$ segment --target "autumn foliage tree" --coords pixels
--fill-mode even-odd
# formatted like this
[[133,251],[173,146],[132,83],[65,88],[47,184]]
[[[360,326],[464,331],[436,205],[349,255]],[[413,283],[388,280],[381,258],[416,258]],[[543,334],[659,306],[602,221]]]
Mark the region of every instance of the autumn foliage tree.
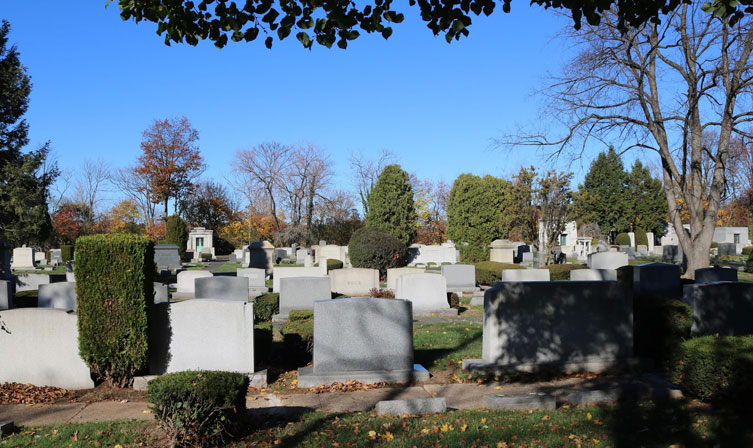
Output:
[[187,118],[182,117],[174,119],[155,120],[149,128],[144,131],[141,146],[143,153],[140,157],[136,172],[149,178],[152,192],[151,198],[154,203],[164,203],[166,217],[168,213],[168,202],[170,198],[178,199],[193,183],[193,179],[201,174],[205,168],[198,146],[199,135],[197,130],[193,128]]

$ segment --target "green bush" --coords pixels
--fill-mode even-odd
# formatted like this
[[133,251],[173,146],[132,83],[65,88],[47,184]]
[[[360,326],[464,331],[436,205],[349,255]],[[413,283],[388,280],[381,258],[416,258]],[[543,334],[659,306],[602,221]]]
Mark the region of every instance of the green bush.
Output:
[[744,271],[748,273],[753,273],[753,252],[750,252],[746,261]]
[[453,308],[458,309],[460,305],[460,301],[459,296],[455,293],[448,293],[448,301],[450,308]]
[[524,266],[491,261],[484,261],[475,263],[475,267],[476,285],[493,285],[494,282],[501,280],[501,276],[502,270],[509,269],[525,269]]
[[279,293],[266,293],[259,296],[254,299],[254,313],[256,322],[263,321],[270,321],[274,315],[279,313]]
[[753,246],[747,246],[742,248],[742,255],[745,255],[749,256],[752,252],[753,254]]
[[392,164],[385,167],[379,175],[376,183],[368,196],[368,211],[366,215],[366,225],[391,235],[401,242],[406,246],[412,243],[416,235],[418,216],[416,211],[414,194],[408,173],[401,169],[399,165]]
[[616,236],[616,240],[615,241],[617,245],[622,246],[630,246],[631,243],[629,235],[626,233],[621,233]]
[[635,243],[636,247],[640,245],[648,246],[648,237],[646,231],[642,229],[636,229],[635,232]]
[[684,342],[680,345],[676,358],[672,364],[670,375],[671,380],[682,385],[695,396],[703,400],[722,401],[748,406],[753,396],[753,377],[750,373],[753,369],[753,336],[723,337],[707,336],[692,339]]
[[718,248],[718,242],[714,241],[713,240],[710,246],[710,248]]
[[174,215],[167,218],[165,225],[165,236],[164,243],[169,244],[174,244],[178,246],[179,253],[181,260],[184,258],[187,246],[189,230],[187,224],[183,219],[176,215]]
[[[342,269],[344,265],[342,261],[335,259],[327,259],[327,272],[337,269]],[[316,263],[315,266],[319,266],[319,263]]]
[[570,264],[553,264],[542,267],[550,271],[550,281],[561,281],[570,280],[570,273],[572,270],[587,269],[586,266]]
[[74,246],[70,245],[61,245],[61,258],[63,262],[65,262],[73,260],[74,250]]
[[200,447],[221,443],[226,435],[231,434],[235,425],[245,409],[245,399],[249,381],[245,374],[219,371],[184,371],[165,374],[154,379],[148,383],[148,398],[153,404],[152,411],[174,446],[191,446]]
[[77,238],[76,244],[77,251],[76,270],[76,289],[78,308],[79,348],[81,356],[88,364],[98,378],[118,387],[129,386],[134,375],[148,367],[148,308],[153,304],[154,250],[153,242],[147,238],[129,234],[101,234]]
[[295,310],[290,312],[288,320],[280,329],[283,339],[283,344],[288,363],[295,366],[305,365],[311,361],[313,348],[313,311],[309,310]]
[[398,239],[386,233],[370,227],[364,227],[354,232],[349,243],[349,255],[352,266],[356,268],[367,268],[378,269],[381,275],[385,275],[388,268],[394,268],[406,266],[408,252],[407,247]]
[[636,356],[641,358],[652,359],[658,367],[666,370],[670,365],[683,341],[690,337],[690,331],[692,323],[692,315],[690,306],[676,298],[646,294],[638,294],[633,297],[634,309],[634,317],[633,321],[634,333],[634,349]]

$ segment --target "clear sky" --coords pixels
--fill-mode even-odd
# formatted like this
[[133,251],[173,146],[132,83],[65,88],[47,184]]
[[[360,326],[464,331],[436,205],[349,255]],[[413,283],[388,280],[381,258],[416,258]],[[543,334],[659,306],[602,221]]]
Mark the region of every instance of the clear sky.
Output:
[[[141,134],[155,118],[186,116],[200,133],[200,149],[209,167],[204,177],[221,181],[229,170],[235,151],[269,140],[292,144],[310,142],[322,147],[333,161],[339,186],[350,189],[349,152],[356,149],[375,156],[383,148],[396,153],[403,168],[422,177],[451,182],[463,172],[509,176],[523,166],[553,167],[525,148],[508,152],[495,148],[492,141],[521,127],[552,119],[540,113],[542,99],[534,92],[545,84],[547,72],[557,73],[572,54],[566,42],[552,38],[571,21],[539,7],[514,2],[512,14],[496,11],[490,18],[475,18],[468,37],[448,45],[442,36],[435,37],[420,21],[417,8],[403,7],[407,20],[396,26],[390,40],[363,34],[344,51],[316,46],[310,51],[302,48],[294,36],[268,50],[261,41],[249,43],[231,43],[220,51],[207,41],[196,47],[181,45],[165,46],[153,23],[122,22],[116,2],[105,8],[105,0],[75,2],[45,1],[3,1],[0,16],[11,23],[10,41],[16,44],[34,84],[28,115],[32,147],[49,140],[62,170],[74,170],[83,159],[104,159],[114,168],[134,164],[140,153]],[[569,167],[579,180],[591,160],[586,161]]]

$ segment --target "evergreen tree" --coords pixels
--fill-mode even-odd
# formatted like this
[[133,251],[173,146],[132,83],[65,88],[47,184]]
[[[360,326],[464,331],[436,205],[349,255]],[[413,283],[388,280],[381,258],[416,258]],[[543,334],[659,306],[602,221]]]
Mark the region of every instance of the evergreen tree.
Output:
[[55,165],[46,164],[49,147],[48,143],[35,151],[23,153],[22,148],[28,144],[28,125],[22,117],[27,112],[31,85],[30,78],[26,72],[26,68],[20,63],[19,54],[15,46],[8,46],[9,23],[4,19],[0,25],[0,240],[7,241],[16,246],[26,243],[38,244],[46,240],[53,229],[48,211],[47,196],[49,187],[58,175],[58,171]]
[[187,246],[189,230],[186,222],[177,215],[173,215],[167,218],[165,226],[165,243],[177,245],[181,259],[184,257]]
[[488,245],[498,236],[500,221],[500,216],[509,200],[509,194],[510,184],[505,180],[488,175],[482,178],[471,174],[462,174],[454,182],[451,190],[447,208],[448,224],[448,237],[455,242],[461,254],[461,260],[466,263],[488,260],[489,252]]
[[390,234],[407,246],[414,241],[416,234],[418,217],[415,206],[414,195],[409,176],[399,165],[387,165],[379,176],[375,185],[368,197],[368,206],[369,210],[366,216],[366,225]]
[[504,209],[504,213],[500,213],[500,236],[515,241],[524,241],[531,245],[538,237],[538,225],[539,211],[535,203],[536,185],[535,187],[536,173],[534,167],[521,169],[510,187],[507,203]]
[[661,180],[652,177],[649,170],[638,160],[636,160],[628,177],[627,187],[629,197],[632,203],[630,208],[631,230],[641,229],[659,236],[663,231],[663,225],[668,214],[668,205]]
[[602,233],[607,235],[613,227],[617,232],[626,232],[631,230],[632,211],[631,200],[627,186],[628,178],[619,155],[618,155],[611,146],[607,152],[600,153],[592,163],[583,183],[574,196],[576,215],[581,222],[596,222],[600,227]]

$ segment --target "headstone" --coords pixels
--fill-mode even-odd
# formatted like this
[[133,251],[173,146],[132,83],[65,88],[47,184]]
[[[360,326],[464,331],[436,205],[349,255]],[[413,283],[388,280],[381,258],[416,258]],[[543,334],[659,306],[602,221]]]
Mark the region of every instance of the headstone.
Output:
[[309,268],[313,267],[314,265],[313,257],[310,255],[306,255],[304,258],[304,267]]
[[351,296],[368,295],[370,290],[379,288],[379,271],[375,269],[359,268],[350,268],[346,269],[338,269],[330,271],[327,275],[332,279],[331,288],[332,292]]
[[154,261],[156,266],[160,269],[178,269],[182,266],[181,264],[178,245],[172,244],[159,244],[154,247]]
[[11,309],[14,307],[13,298],[13,286],[10,280],[0,280],[0,311],[5,310]]
[[195,279],[195,290],[194,297],[197,299],[215,299],[247,302],[249,297],[248,291],[249,287],[248,279],[244,277],[215,276]]
[[34,255],[34,260],[36,264],[47,265],[48,263],[47,261],[45,252],[41,251],[43,252],[35,252]]
[[308,255],[308,250],[304,248],[301,248],[297,250],[296,255],[296,264],[301,264],[302,266],[305,262],[306,257],[310,255]]
[[278,264],[284,260],[288,258],[287,255],[287,251],[283,248],[278,248],[274,249],[274,256],[275,264]]
[[648,246],[646,245],[638,245],[636,250],[639,257],[644,257],[648,256]]
[[623,252],[628,255],[628,260],[634,260],[636,259],[638,255],[636,251],[633,249],[629,247],[628,247],[624,249],[623,248]]
[[448,242],[441,245],[434,245],[412,244],[409,248],[409,266],[414,266],[420,264],[428,265],[428,263],[433,263],[440,266],[444,263],[457,263],[458,259],[458,251],[453,243]]
[[156,304],[161,303],[165,303],[169,302],[169,285],[157,282],[153,282],[154,298],[154,303]]
[[722,243],[718,243],[718,255],[721,256],[733,256],[737,254],[736,249],[736,245],[733,243],[728,243],[724,242]]
[[255,241],[249,246],[250,256],[250,262],[248,267],[267,269],[265,270],[270,271],[274,268],[274,246],[267,241]]
[[266,287],[266,275],[264,269],[256,268],[241,268],[236,271],[238,277],[244,277],[248,279],[249,284],[249,288]]
[[588,255],[587,266],[592,269],[606,269],[615,270],[623,266],[627,266],[629,263],[629,258],[628,254],[621,252],[596,252]]
[[16,293],[24,291],[38,291],[41,285],[66,281],[66,277],[61,274],[20,274],[16,276],[15,285],[15,289]]
[[649,254],[653,254],[654,253],[655,243],[655,237],[653,232],[646,232],[647,239],[648,241],[648,245],[647,249]]
[[547,269],[504,269],[501,274],[501,281],[506,282],[525,282],[546,281],[550,281],[550,271]]
[[276,266],[273,271],[273,292],[280,292],[280,279],[292,277],[321,277],[326,276],[319,267],[312,267],[308,268],[304,267],[286,267]]
[[34,250],[33,248],[23,247],[13,249],[13,258],[11,266],[11,270],[32,270],[36,269]]
[[753,284],[732,282],[718,282],[718,283],[686,285],[684,289],[683,300],[691,306],[693,315],[693,322],[690,333],[695,336],[713,335],[734,336],[749,335],[753,334]]
[[508,410],[528,410],[537,409],[552,410],[556,409],[556,399],[553,395],[541,393],[531,393],[527,394],[501,395],[484,395],[484,402],[489,409],[510,411]]
[[199,278],[212,277],[212,273],[208,271],[198,270],[188,270],[177,273],[177,287],[176,294],[189,294],[193,296],[195,292],[195,280]]
[[327,245],[327,242],[324,240],[319,240],[319,244],[317,245],[321,246],[319,247]]
[[397,281],[400,276],[408,274],[415,274],[424,273],[425,269],[416,268],[408,267],[398,268],[387,269],[387,289],[388,289],[394,292],[397,288]]
[[738,271],[732,268],[712,267],[708,267],[706,268],[696,269],[695,274],[695,284],[710,283],[723,281],[738,282]]
[[629,232],[627,233],[630,239],[630,247],[632,248],[636,246],[635,241],[635,233],[633,232]]
[[543,252],[534,252],[533,255],[533,268],[537,269],[542,267],[546,265],[545,253]]
[[592,253],[604,252],[608,252],[610,248],[608,244],[605,242],[601,240],[599,240],[596,244],[592,246]]
[[533,267],[533,253],[531,252],[523,252],[522,255],[520,264],[524,266],[531,267]]
[[514,263],[514,256],[515,246],[508,240],[498,239],[493,241],[489,246],[490,250],[490,261],[500,262],[505,263]]
[[[414,314],[448,313],[451,309],[448,302],[446,280],[444,276],[426,273],[420,273],[416,274],[406,274],[401,276],[397,279],[396,298],[406,300],[412,302]],[[457,310],[453,310],[457,315]]]
[[38,307],[43,308],[50,308],[77,311],[76,282],[60,282],[40,285],[38,295]]
[[633,357],[633,304],[631,292],[616,282],[534,282],[512,283],[499,282],[485,292],[484,303],[485,316],[483,328],[482,356],[485,363],[522,370],[535,369],[542,365],[579,365],[586,370],[613,365],[617,360]]
[[[514,263],[523,263],[524,254],[529,253],[530,255],[531,250],[531,246],[524,244],[517,244],[516,249],[514,253]],[[530,258],[530,262],[532,266],[532,258]]]
[[314,301],[321,300],[331,300],[331,281],[329,277],[289,277],[280,280],[279,311],[280,316],[285,317],[293,310],[314,310]]
[[467,264],[456,264],[454,265],[445,265],[441,266],[441,273],[447,282],[447,292],[451,292],[460,293],[466,291],[474,291],[476,287],[475,266]]
[[408,399],[406,400],[389,400],[379,401],[374,408],[377,415],[390,415],[394,416],[411,415],[419,415],[443,413],[447,410],[446,400],[443,396],[438,398]]
[[677,245],[668,245],[662,245],[662,259],[664,262],[675,263],[682,263],[683,259],[683,252],[681,246]]
[[62,253],[61,249],[52,249],[51,248],[50,253],[51,262],[59,264],[63,263],[62,257]]
[[570,281],[617,281],[617,271],[613,269],[578,269],[570,271]]
[[236,263],[237,261],[236,255],[234,254],[230,254],[228,257],[228,262],[231,263]]
[[680,266],[674,264],[654,263],[648,263],[646,264],[631,266],[624,266],[618,269],[618,279],[632,288],[634,294],[652,294],[663,295],[671,297],[680,297],[682,294],[682,289],[680,277]]

